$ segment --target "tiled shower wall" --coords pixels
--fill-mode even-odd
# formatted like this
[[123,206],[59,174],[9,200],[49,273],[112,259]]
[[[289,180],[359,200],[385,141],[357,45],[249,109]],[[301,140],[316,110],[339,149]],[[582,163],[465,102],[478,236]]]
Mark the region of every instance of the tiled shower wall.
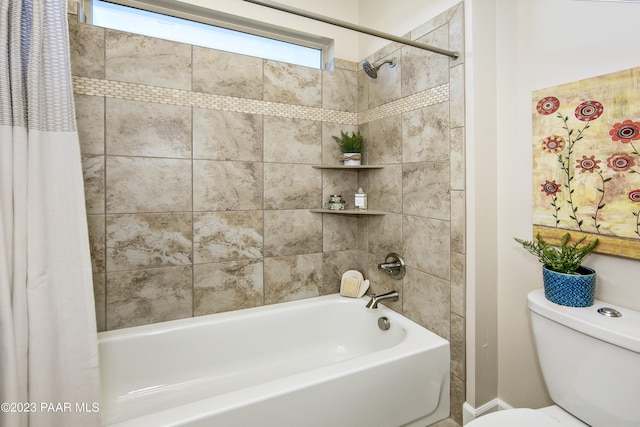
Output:
[[[84,25],[69,18],[74,88],[84,171],[99,330],[106,330],[286,301],[338,292],[342,271],[359,268],[371,281],[375,293],[397,288],[402,299],[389,305],[452,342],[452,415],[460,423],[464,391],[464,61],[392,43],[369,59],[397,57],[398,66],[381,68],[377,79],[369,79],[355,63],[337,60],[328,72]],[[446,49],[463,51],[463,8],[461,3],[413,31],[408,37]],[[313,169],[312,164],[339,164],[339,152],[331,136],[343,131],[360,130],[365,137],[364,163],[385,165],[384,169],[362,172]],[[387,211],[385,216],[361,217],[311,213],[308,209],[322,207],[329,194],[340,193],[351,203],[358,185],[368,192],[370,209]],[[407,276],[398,282],[376,271],[388,252],[399,252],[408,264]]]

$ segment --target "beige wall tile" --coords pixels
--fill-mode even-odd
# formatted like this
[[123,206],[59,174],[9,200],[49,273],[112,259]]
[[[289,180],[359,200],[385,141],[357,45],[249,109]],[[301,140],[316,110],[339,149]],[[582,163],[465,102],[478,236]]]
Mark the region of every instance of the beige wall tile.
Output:
[[402,186],[402,205],[403,213],[411,215],[423,216],[445,220],[449,220],[451,213],[451,206],[449,184],[449,162],[426,162],[424,163],[407,163],[403,165]]
[[380,210],[397,213],[402,213],[403,181],[402,177],[403,167],[400,163],[395,165],[386,165],[384,169],[370,171],[369,176],[369,182],[366,191],[368,195],[368,205],[369,209]]
[[105,156],[101,155],[96,156],[90,155],[82,155],[82,161],[84,184],[86,209],[88,214],[97,214],[104,213],[105,209]]
[[108,330],[178,319],[192,316],[192,266],[137,270],[107,273],[106,316],[106,325]]
[[369,107],[369,82],[370,78],[363,70],[361,66],[358,68],[357,77],[358,103],[358,112],[366,111]]
[[71,68],[73,76],[80,76],[98,78],[98,79],[105,78],[105,30],[102,28],[78,23],[76,19],[69,19],[70,46]]
[[369,223],[369,216],[360,216],[358,219],[358,241],[359,261],[363,262],[358,264],[360,268],[366,268],[368,261],[369,239],[370,230]]
[[299,105],[318,108],[322,107],[322,74],[321,70],[296,65],[273,61],[265,60],[264,65],[264,100],[269,101],[287,104]]
[[92,267],[93,274],[102,273],[106,271],[106,234],[105,236],[106,218],[104,214],[102,215],[87,215],[88,229]]
[[106,224],[106,247],[107,271],[127,270],[151,267],[162,267],[180,265],[188,265],[192,263],[192,213],[171,213],[157,214],[145,213],[143,214],[127,214],[107,215]]
[[112,80],[178,89],[191,90],[192,62],[192,50],[190,45],[134,34],[111,30],[105,30],[105,51],[106,64],[105,78]]
[[327,251],[326,248],[323,253],[322,268],[322,284],[320,290],[320,295],[326,295],[340,292],[341,280],[343,273],[349,270],[353,270],[364,271],[364,269],[359,268],[358,251],[354,250]]
[[451,374],[450,393],[450,403],[451,411],[450,415],[452,419],[456,421],[459,425],[463,425],[463,416],[462,414],[463,406],[466,401],[466,386],[464,381],[457,377]]
[[226,111],[220,111],[208,109],[193,108],[193,157],[197,159],[227,160],[238,161],[262,161],[263,155],[263,115]]
[[259,260],[251,260],[198,265],[194,265],[194,315],[197,316],[259,306],[263,304],[263,261]]
[[451,336],[450,341],[451,347],[451,373],[457,377],[463,380],[465,379],[465,348],[464,344],[465,340],[465,326],[464,317],[452,313],[451,318]]
[[194,235],[193,240],[195,264],[237,260],[249,258],[263,258],[263,211],[226,211],[224,212],[208,212],[194,213]]
[[449,136],[449,104],[447,101],[402,114],[403,141],[402,156],[404,162],[439,161],[445,161],[449,160],[450,151]]
[[[409,46],[404,46],[402,50],[402,96],[407,96],[447,83],[449,79],[449,57]],[[428,45],[437,46],[444,49],[448,49],[448,44],[449,36],[448,25],[443,25],[430,33],[418,39],[417,41]]]
[[317,164],[321,162],[322,140],[322,128],[321,123],[316,121],[266,116],[264,118],[264,162],[275,162],[309,164]]
[[333,71],[322,71],[322,107],[328,109],[355,112],[357,111],[357,94],[358,90],[357,81],[357,73],[353,71],[349,71],[342,69],[337,69]]
[[324,214],[323,217],[323,251],[336,251],[357,250],[358,240],[358,218],[354,216]]
[[451,250],[460,253],[465,253],[466,243],[466,238],[465,233],[466,225],[465,216],[466,218],[465,191],[451,191]]
[[465,281],[466,263],[464,254],[453,252],[451,254],[451,308],[452,312],[460,316],[464,317],[466,313],[465,296],[466,290]]
[[106,209],[108,213],[152,212],[191,211],[191,160],[183,159],[170,159],[108,156],[106,163],[107,178],[106,193]]
[[465,166],[466,168],[465,155],[465,139],[464,128],[454,128],[450,130],[450,161],[451,169],[450,173],[452,190],[464,190],[466,187],[466,173]]
[[412,268],[408,268],[403,282],[403,308],[406,315],[421,325],[448,340],[450,340],[451,320],[450,307],[449,303],[450,299],[450,286],[448,281],[425,273]]
[[367,149],[367,156],[369,164],[393,164],[402,162],[403,144],[402,115],[393,115],[382,119],[373,121],[368,124]]
[[449,23],[449,36],[450,50],[459,52],[459,57],[456,59],[450,59],[450,64],[452,67],[460,64],[464,62],[465,54],[464,39],[465,35],[464,12],[464,5],[461,3],[455,8],[454,13]]
[[264,259],[265,278],[264,283],[264,300],[265,304],[271,304],[319,296],[322,285],[322,261],[323,257],[322,253],[312,253],[298,255],[273,257]]
[[106,152],[110,155],[185,158],[191,158],[192,122],[191,108],[182,106],[168,105],[154,103],[108,98],[106,102]]
[[464,63],[450,68],[450,128],[464,127],[465,123],[465,102]]
[[81,151],[83,155],[105,155],[104,106],[105,101],[103,97],[82,95],[76,94],[74,97],[79,140],[80,140]]
[[263,59],[195,46],[193,46],[193,90],[196,91],[243,98],[256,99],[263,99]]
[[257,210],[263,208],[263,164],[258,162],[243,162],[195,160],[193,166],[194,192],[193,190],[194,211],[237,210]]
[[106,330],[106,280],[105,273],[101,273],[99,274],[93,274],[93,288],[95,304],[97,331],[100,332]]
[[393,252],[402,254],[403,250],[403,229],[402,216],[399,214],[392,214],[390,213],[383,216],[375,216],[369,217],[369,239],[368,237],[369,252],[379,259],[378,263],[384,262],[386,255]]
[[281,163],[264,163],[264,209],[291,209],[316,208],[321,204],[320,197],[322,186],[322,174],[321,170],[312,168],[308,165],[291,164]]
[[404,258],[408,266],[442,279],[449,280],[450,276],[450,224],[448,221],[405,215],[403,219],[404,251]]
[[269,257],[322,252],[322,214],[312,213],[307,210],[271,210],[263,212],[265,216],[264,229],[264,251],[265,257]]

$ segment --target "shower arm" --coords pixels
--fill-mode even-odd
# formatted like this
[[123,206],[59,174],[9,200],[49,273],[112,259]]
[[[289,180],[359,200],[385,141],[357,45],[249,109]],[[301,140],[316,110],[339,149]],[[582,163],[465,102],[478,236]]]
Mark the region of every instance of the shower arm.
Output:
[[459,52],[446,50],[401,37],[396,36],[361,26],[303,10],[284,5],[268,0],[243,0],[243,1],[285,12],[351,30],[391,41],[400,43],[421,49],[448,56],[454,59],[459,58]]

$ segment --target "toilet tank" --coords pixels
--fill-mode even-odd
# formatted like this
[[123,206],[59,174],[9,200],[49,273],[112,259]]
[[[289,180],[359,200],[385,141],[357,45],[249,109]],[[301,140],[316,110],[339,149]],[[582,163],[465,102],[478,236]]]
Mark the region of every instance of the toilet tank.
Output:
[[[593,427],[640,427],[640,313],[596,300],[593,306],[580,308],[560,306],[547,300],[542,289],[529,293],[528,300],[536,346],[545,383],[553,401],[576,417]],[[597,312],[602,307],[612,308],[621,313],[622,317],[608,317]]]

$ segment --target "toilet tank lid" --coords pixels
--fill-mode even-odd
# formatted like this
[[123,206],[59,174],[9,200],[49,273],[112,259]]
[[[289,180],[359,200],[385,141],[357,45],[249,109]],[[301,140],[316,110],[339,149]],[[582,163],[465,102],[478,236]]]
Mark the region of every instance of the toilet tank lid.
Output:
[[[556,304],[546,299],[542,288],[529,292],[528,297],[528,305],[530,310],[542,316],[585,334],[635,352],[640,354],[640,312],[597,300],[589,307],[569,307]],[[608,317],[599,313],[598,309],[604,307],[613,308],[621,313],[622,317]]]

